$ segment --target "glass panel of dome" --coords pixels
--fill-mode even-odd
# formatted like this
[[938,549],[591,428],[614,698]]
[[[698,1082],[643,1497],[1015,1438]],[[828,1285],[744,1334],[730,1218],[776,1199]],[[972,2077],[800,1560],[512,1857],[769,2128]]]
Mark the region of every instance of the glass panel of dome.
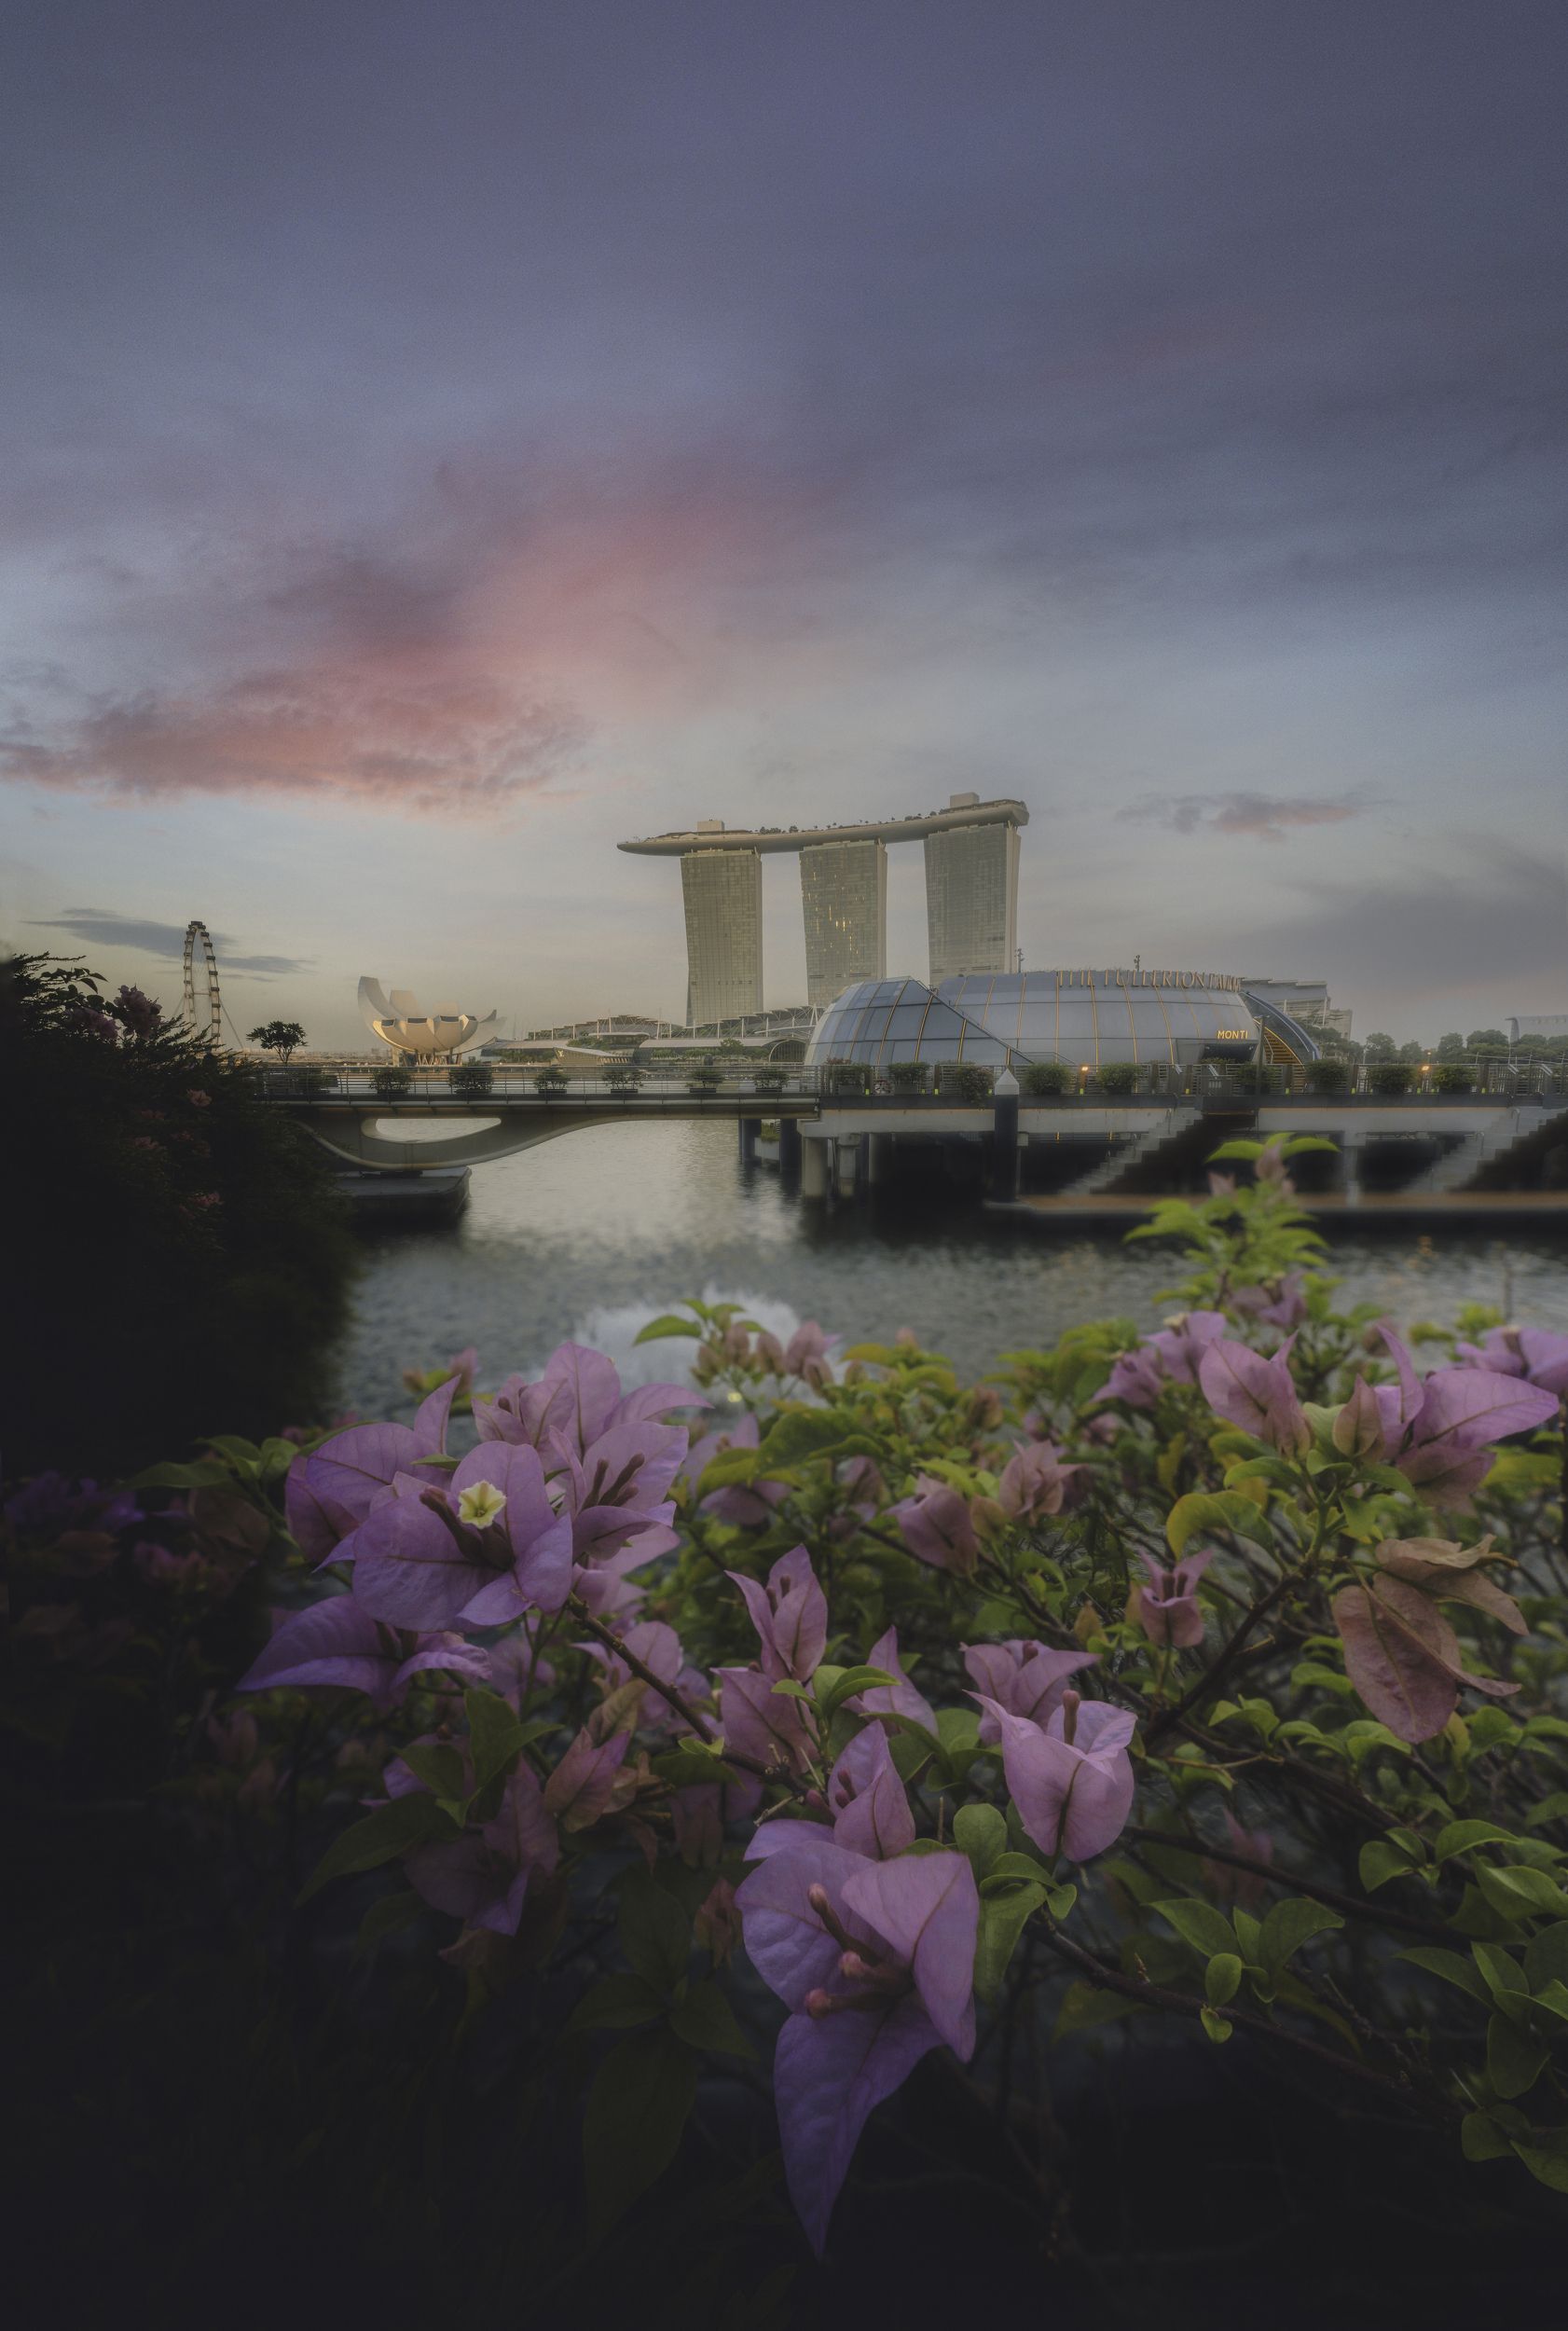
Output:
[[925,1015],[926,1005],[904,1002],[896,1007],[892,1013],[889,1027],[889,1033],[896,1038],[917,1037]]
[[[923,1049],[928,1049],[932,1041],[951,1039],[956,1041],[962,1034],[964,1025],[957,1014],[943,1003],[934,1002],[928,1012],[924,1029]],[[956,1053],[944,1056],[956,1057]]]
[[888,1041],[884,1048],[884,1060],[913,1060],[922,1056],[921,1048],[915,1041],[893,1040]]
[[886,1032],[891,1014],[890,1008],[885,1004],[869,1008],[862,1015],[859,1032],[862,1039],[879,1038]]
[[899,998],[904,984],[901,980],[883,981],[876,986],[873,1000],[879,1004],[895,1002]]
[[999,1065],[1005,1062],[1007,1055],[1007,1047],[993,1038],[971,1033],[966,1037],[963,1049],[963,1057],[966,1062],[982,1065]]

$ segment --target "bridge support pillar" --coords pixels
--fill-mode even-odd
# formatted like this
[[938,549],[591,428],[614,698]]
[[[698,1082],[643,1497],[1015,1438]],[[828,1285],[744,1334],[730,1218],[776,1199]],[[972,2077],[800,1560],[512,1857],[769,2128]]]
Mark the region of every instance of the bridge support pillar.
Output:
[[805,1198],[822,1201],[827,1195],[828,1177],[829,1141],[819,1138],[805,1138],[799,1141],[801,1195]]
[[1356,1207],[1361,1202],[1361,1151],[1363,1144],[1354,1134],[1344,1136],[1342,1147],[1341,1187],[1344,1205]]
[[798,1175],[801,1170],[803,1147],[800,1122],[794,1116],[782,1116],[779,1122],[779,1166],[781,1174],[786,1176]]
[[840,1198],[852,1198],[856,1191],[860,1154],[860,1137],[854,1136],[836,1141],[835,1179],[836,1192]]
[[893,1152],[893,1137],[889,1134],[873,1134],[867,1138],[867,1185],[873,1188],[883,1186],[891,1179]]
[[755,1162],[756,1144],[761,1135],[762,1122],[760,1118],[743,1117],[738,1120],[739,1156],[743,1164],[750,1165]]
[[994,1102],[992,1194],[997,1201],[1011,1202],[1018,1198],[1020,1182],[1019,1120],[1019,1085],[1011,1070],[1004,1069],[997,1077],[993,1085]]

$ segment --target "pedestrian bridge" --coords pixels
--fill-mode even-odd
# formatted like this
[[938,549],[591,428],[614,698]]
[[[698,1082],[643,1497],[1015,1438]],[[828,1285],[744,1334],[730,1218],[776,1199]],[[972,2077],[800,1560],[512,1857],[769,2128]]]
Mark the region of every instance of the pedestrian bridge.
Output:
[[759,1120],[815,1117],[819,1105],[817,1092],[793,1088],[764,1094],[620,1093],[598,1089],[572,1090],[553,1098],[500,1088],[475,1099],[435,1094],[379,1097],[369,1092],[290,1093],[274,1083],[267,1097],[288,1110],[335,1158],[358,1168],[406,1174],[487,1163],[598,1124],[715,1119],[754,1127]]

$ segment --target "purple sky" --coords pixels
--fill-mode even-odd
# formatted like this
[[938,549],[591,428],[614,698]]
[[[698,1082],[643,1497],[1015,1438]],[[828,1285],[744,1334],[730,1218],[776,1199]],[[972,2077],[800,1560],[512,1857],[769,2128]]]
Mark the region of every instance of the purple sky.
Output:
[[[296,1014],[323,1044],[353,1037],[358,973],[530,1025],[615,1006],[678,1011],[685,986],[676,867],[616,855],[614,840],[703,817],[784,822],[902,813],[970,787],[1027,799],[1020,933],[1029,964],[1130,961],[1327,978],[1358,1024],[1422,1037],[1568,1003],[1564,691],[1568,12],[1558,0],[549,0],[54,1],[0,31],[0,937],[74,953],[170,996],[187,917],[215,929],[235,1019]],[[767,862],[770,1000],[805,991],[793,865]],[[892,967],[925,970],[919,851],[892,858]]]

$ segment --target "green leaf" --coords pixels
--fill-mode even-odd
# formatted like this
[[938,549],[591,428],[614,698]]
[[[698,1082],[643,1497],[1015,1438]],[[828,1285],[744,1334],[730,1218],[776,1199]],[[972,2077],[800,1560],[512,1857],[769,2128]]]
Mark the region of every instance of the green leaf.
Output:
[[1467,2160],[1477,2161],[1507,2157],[1514,2149],[1509,2138],[1487,2114],[1473,2111],[1465,2116],[1461,2126],[1461,2140],[1463,2154]]
[[674,2003],[669,2011],[669,2024],[678,2035],[692,2047],[705,2051],[749,2059],[755,2053],[736,2018],[721,1985],[710,1978],[693,1986],[684,1999]]
[[1553,1980],[1568,1983],[1568,1921],[1562,1921],[1545,1928],[1534,1936],[1526,1947],[1524,1957],[1524,1977],[1530,1991],[1538,1993]]
[[981,1897],[974,1978],[976,1991],[983,2000],[994,1997],[1001,1985],[1017,1943],[1028,1920],[1046,1899],[1043,1884],[1024,1884],[1009,1890]]
[[702,1328],[696,1321],[670,1314],[664,1314],[657,1317],[643,1327],[634,1338],[634,1344],[639,1345],[671,1337],[700,1338]]
[[954,1841],[971,1862],[977,1879],[984,1878],[1006,1849],[1007,1828],[1004,1814],[988,1802],[965,1805],[955,1814],[953,1825]]
[[1500,2097],[1508,2100],[1523,2095],[1534,2086],[1547,2062],[1547,2050],[1526,2032],[1501,2014],[1494,2014],[1489,2021],[1487,2039],[1487,2073],[1492,2088]]
[[655,2182],[675,2158],[695,2095],[698,2058],[673,2032],[663,2027],[632,2034],[611,2049],[598,2069],[587,2099],[584,2130],[584,2149],[592,2234],[601,2241],[635,2200]]
[[421,1783],[439,1799],[461,1800],[467,1791],[462,1758],[459,1750],[449,1744],[411,1743],[400,1752],[402,1760]]
[[1238,1491],[1213,1493],[1192,1493],[1179,1499],[1167,1516],[1166,1534],[1173,1553],[1179,1558],[1190,1539],[1199,1531],[1227,1530],[1262,1545],[1271,1543],[1271,1531],[1257,1504]]
[[1217,2043],[1223,2043],[1232,2035],[1233,2027],[1231,2022],[1218,2014],[1211,2007],[1205,2006],[1201,2009],[1201,2021],[1204,2029],[1210,2039]]
[[151,1488],[156,1487],[188,1488],[229,1483],[233,1479],[229,1468],[216,1458],[183,1464],[171,1462],[152,1466],[134,1477],[131,1484],[132,1488]]
[[1052,2034],[1053,2039],[1059,2039],[1070,2034],[1147,2011],[1138,2002],[1124,1995],[1085,1981],[1071,1984],[1064,1995]]
[[1361,1846],[1358,1861],[1360,1880],[1365,1892],[1370,1893],[1395,1878],[1409,1875],[1412,1866],[1409,1855],[1391,1841],[1379,1838]]
[[581,1997],[563,2029],[563,2038],[582,2031],[602,2028],[626,2029],[648,2023],[662,2014],[661,1995],[638,1974],[615,1972],[604,1978]]
[[[873,1665],[862,1664],[834,1672],[818,1668],[817,1704],[827,1721],[846,1701],[867,1690],[894,1685],[898,1679],[887,1671]],[[832,1677],[824,1689],[820,1680],[826,1671]]]
[[1221,2007],[1233,1997],[1242,1981],[1243,1960],[1233,1952],[1219,1952],[1210,1959],[1205,1971],[1205,1993],[1210,2007]]
[[653,1758],[650,1768],[656,1776],[673,1787],[722,1783],[730,1777],[728,1770],[719,1758],[700,1749],[687,1746]]
[[230,1467],[254,1469],[259,1466],[262,1451],[248,1440],[233,1436],[208,1435],[202,1437],[202,1444],[227,1461]]
[[775,1475],[839,1447],[850,1428],[847,1417],[834,1410],[801,1409],[781,1412],[761,1441],[757,1452],[759,1475]]
[[[1513,2149],[1517,2157],[1534,2178],[1557,2192],[1568,2192],[1568,2146],[1559,2151],[1515,2142]],[[1561,2138],[1563,2132],[1552,2132]]]
[[1479,1843],[1495,1841],[1513,1842],[1511,1833],[1492,1823],[1478,1819],[1466,1819],[1450,1823],[1439,1832],[1433,1848],[1433,1861],[1440,1863],[1457,1854],[1467,1851]]
[[634,1867],[621,1883],[618,1932],[621,1948],[633,1970],[661,1994],[670,1993],[685,1973],[691,1948],[691,1922],[678,1902],[643,1869]]
[[1512,2021],[1520,2023],[1527,2022],[1531,2002],[1523,1987],[1520,1969],[1508,1952],[1495,1944],[1481,1939],[1472,1942],[1472,1954],[1497,2007]]
[[989,1879],[1029,1883],[1047,1883],[1048,1874],[1042,1864],[1028,1854],[1015,1850],[1003,1853],[986,1872]]
[[755,1449],[743,1447],[720,1451],[707,1465],[696,1486],[695,1496],[699,1500],[717,1490],[728,1487],[749,1485],[755,1478],[758,1468],[758,1454]]
[[1421,1945],[1399,1952],[1398,1957],[1454,1984],[1486,2006],[1492,2006],[1492,1992],[1472,1961],[1456,1952],[1439,1947]]
[[1560,1918],[1568,1911],[1568,1894],[1542,1870],[1518,1865],[1495,1869],[1482,1863],[1475,1866],[1475,1880],[1485,1899],[1504,1917],[1513,1920],[1546,1914]]
[[1188,1944],[1206,1959],[1216,1955],[1236,1952],[1236,1938],[1229,1921],[1210,1904],[1195,1898],[1188,1897],[1162,1901],[1154,1906]]
[[523,1745],[523,1727],[508,1702],[486,1689],[471,1688],[464,1692],[464,1706],[468,1723],[476,1786],[480,1787],[508,1766]]
[[370,1906],[361,1923],[352,1955],[355,1963],[370,1958],[384,1939],[419,1921],[427,1909],[425,1903],[411,1891],[406,1890],[385,1896]]
[[302,1905],[332,1879],[378,1868],[418,1844],[457,1835],[458,1828],[432,1797],[420,1791],[396,1798],[351,1826],[333,1841],[297,1899]]
[[1339,1930],[1345,1923],[1340,1913],[1305,1897],[1290,1897],[1274,1904],[1263,1921],[1259,1945],[1261,1963],[1272,1976],[1277,1976],[1300,1947],[1319,1933]]

